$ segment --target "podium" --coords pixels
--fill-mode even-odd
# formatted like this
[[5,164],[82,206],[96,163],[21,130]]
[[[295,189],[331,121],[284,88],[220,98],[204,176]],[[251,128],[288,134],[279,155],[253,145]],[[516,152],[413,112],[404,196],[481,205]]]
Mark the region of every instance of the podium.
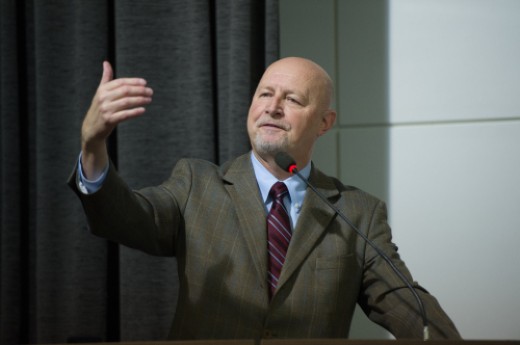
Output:
[[520,345],[520,341],[510,340],[512,341],[498,340],[430,340],[426,341],[418,339],[388,340],[373,340],[327,339],[287,339],[283,340],[279,339],[271,339],[267,340],[261,341],[260,345],[421,345],[492,345]]
[[[169,341],[142,341],[122,342],[100,343],[88,343],[91,345],[112,345],[116,344],[121,345],[520,345],[520,340],[430,340],[426,341],[417,339],[389,340],[366,340],[344,339],[259,339],[257,340],[203,340]],[[86,342],[82,345],[88,345]]]

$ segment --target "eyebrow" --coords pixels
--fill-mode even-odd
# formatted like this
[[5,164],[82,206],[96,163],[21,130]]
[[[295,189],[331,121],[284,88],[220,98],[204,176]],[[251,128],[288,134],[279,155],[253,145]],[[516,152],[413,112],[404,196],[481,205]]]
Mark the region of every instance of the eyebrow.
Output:
[[[297,91],[293,89],[285,89],[282,91],[286,94],[292,94],[303,98],[308,99],[307,93]],[[271,86],[266,85],[264,86],[260,85],[258,88],[258,91],[266,90],[271,91],[275,91],[276,88]]]

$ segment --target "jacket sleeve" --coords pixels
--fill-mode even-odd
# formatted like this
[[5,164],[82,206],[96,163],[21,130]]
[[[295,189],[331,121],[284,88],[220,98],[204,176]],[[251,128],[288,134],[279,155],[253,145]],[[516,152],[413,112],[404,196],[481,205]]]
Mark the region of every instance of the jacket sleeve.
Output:
[[[370,319],[388,330],[397,338],[423,338],[423,322],[418,303],[410,290],[389,265],[374,249],[367,245],[364,264],[363,284],[358,303]],[[367,235],[391,260],[397,268],[413,286],[424,306],[429,327],[430,339],[460,339],[460,335],[453,323],[441,307],[436,299],[417,283],[413,279],[408,269],[399,256],[397,247],[392,241],[391,230],[387,222],[387,213],[385,204],[379,200],[374,208]]]
[[188,164],[177,164],[168,183],[178,186],[178,192],[174,196],[171,190],[160,186],[145,188],[138,191],[131,190],[118,174],[111,162],[106,178],[101,188],[93,194],[85,194],[79,191],[77,165],[69,179],[68,184],[79,198],[84,209],[91,232],[96,235],[132,248],[140,250],[153,255],[172,256],[176,255],[176,237],[183,227],[182,213],[181,208],[184,200],[188,197],[190,176]]

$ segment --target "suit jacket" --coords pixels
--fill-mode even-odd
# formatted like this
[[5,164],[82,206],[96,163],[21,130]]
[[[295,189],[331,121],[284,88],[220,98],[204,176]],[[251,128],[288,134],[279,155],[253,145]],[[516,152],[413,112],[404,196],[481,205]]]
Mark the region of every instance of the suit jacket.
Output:
[[[411,293],[378,254],[322,201],[312,191],[308,191],[289,247],[276,294],[269,301],[267,279],[266,209],[260,195],[249,153],[219,167],[206,161],[185,158],[178,162],[169,179],[159,186],[131,191],[111,166],[102,188],[89,196],[77,190],[77,174],[73,173],[69,182],[82,201],[91,230],[95,234],[154,255],[173,255],[177,257],[180,286],[178,304],[170,335],[170,339],[267,338],[271,337],[314,338],[347,337],[355,306],[358,302],[370,319],[386,328],[398,338],[422,338],[422,321]],[[386,253],[411,282],[411,276],[392,242],[385,204],[371,195],[325,175],[313,166],[309,180],[366,235]],[[432,338],[459,338],[459,333],[434,298],[414,282],[427,310]]]

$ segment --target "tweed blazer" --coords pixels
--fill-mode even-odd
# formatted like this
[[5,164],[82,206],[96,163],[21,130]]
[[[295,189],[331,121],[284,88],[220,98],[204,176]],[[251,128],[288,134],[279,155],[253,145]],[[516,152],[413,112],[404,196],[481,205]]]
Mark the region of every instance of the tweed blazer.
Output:
[[[252,339],[276,337],[287,338],[347,338],[355,305],[359,304],[371,320],[383,326],[398,338],[422,338],[422,324],[415,300],[390,268],[366,242],[314,193],[308,189],[290,244],[275,295],[269,301],[267,279],[266,210],[259,191],[249,153],[220,166],[198,159],[183,159],[177,163],[170,177],[162,185],[131,191],[111,166],[101,190],[87,196],[78,191],[76,171],[68,182],[81,199],[92,233],[154,255],[177,256],[180,285],[178,304],[170,335],[170,339]],[[384,251],[409,280],[413,280],[392,241],[385,204],[376,198],[356,188],[344,185],[337,180],[325,175],[313,166],[309,180],[366,235]],[[431,338],[460,338],[456,328],[434,298],[414,282],[425,305],[429,317]]]

